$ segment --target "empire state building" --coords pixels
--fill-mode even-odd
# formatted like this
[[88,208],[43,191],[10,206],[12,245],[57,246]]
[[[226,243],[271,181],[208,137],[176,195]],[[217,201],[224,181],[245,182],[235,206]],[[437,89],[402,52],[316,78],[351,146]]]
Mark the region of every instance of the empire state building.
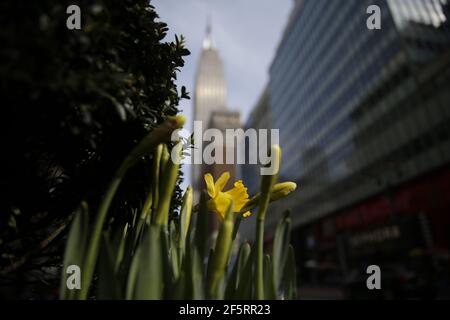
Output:
[[214,45],[211,33],[211,25],[208,24],[205,38],[203,42],[203,48],[197,72],[195,87],[194,103],[195,107],[194,119],[197,121],[202,121],[204,130],[208,125],[212,111],[227,109],[226,108],[226,85],[222,61],[217,50]]

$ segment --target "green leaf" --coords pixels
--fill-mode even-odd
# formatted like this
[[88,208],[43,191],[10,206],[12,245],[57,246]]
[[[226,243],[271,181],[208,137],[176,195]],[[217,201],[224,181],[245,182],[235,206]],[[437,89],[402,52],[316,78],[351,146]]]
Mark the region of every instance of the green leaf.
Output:
[[290,300],[297,298],[297,284],[296,265],[294,249],[290,244],[289,249],[288,257],[284,273],[285,274],[284,281],[284,285],[285,299]]
[[141,256],[142,248],[141,251],[138,247],[138,249],[133,257],[129,270],[128,275],[126,287],[126,300],[130,300],[134,299],[135,295],[135,290],[136,284],[138,277],[139,267],[141,260]]
[[191,227],[188,230],[186,241],[186,257],[183,262],[182,267],[185,272],[185,299],[196,300],[200,300],[204,299],[204,289],[203,262],[200,257],[197,247],[194,245],[195,229]]
[[172,273],[171,281],[173,282],[177,282],[180,272],[181,258],[179,254],[177,245],[178,243],[177,239],[178,237],[177,230],[174,221],[172,220],[170,224],[170,246],[169,248],[170,262]]
[[186,283],[185,292],[185,299],[200,300],[204,299],[204,295],[203,276],[203,272],[202,263],[196,247],[188,247],[187,251],[186,266],[187,274],[185,279]]
[[242,216],[240,213],[238,216],[237,214],[236,220],[234,226],[232,239],[235,240],[239,230],[240,224],[242,220]]
[[171,288],[173,277],[173,272],[171,259],[170,252],[170,240],[169,231],[167,230],[167,226],[160,226],[160,244],[162,252],[162,280],[159,280],[164,282],[164,295],[170,297],[172,293],[172,286]]
[[273,280],[273,273],[270,255],[266,254],[265,256],[264,265],[264,289],[265,299],[268,300],[275,300],[276,298],[276,292]]
[[208,283],[211,276],[213,265],[214,248],[210,248],[210,249],[207,261],[206,278],[207,283]]
[[195,232],[195,246],[197,247],[200,257],[202,261],[206,254],[208,241],[208,237],[209,215],[207,205],[207,193],[203,190],[200,197],[199,210],[197,217]]
[[277,226],[274,237],[273,250],[273,281],[276,292],[279,290],[282,278],[285,265],[287,259],[289,246],[291,225],[291,220],[289,216],[289,212],[286,212],[282,220],[280,220]]
[[243,243],[241,246],[231,274],[226,288],[225,297],[227,299],[236,299],[236,293],[238,289],[241,278],[246,264],[249,258],[251,249],[250,245],[247,243]]
[[180,249],[181,253],[184,253],[187,234],[190,226],[192,210],[193,198],[193,193],[192,188],[193,187],[189,186],[186,191],[183,197],[180,215],[179,232],[179,242],[178,246]]
[[139,219],[139,221],[146,221],[148,216],[150,216],[150,220],[151,218],[152,209],[154,194],[151,187],[150,190],[147,195],[146,199],[142,207],[141,213]]
[[120,299],[120,281],[117,281],[117,275],[114,270],[115,266],[115,261],[113,249],[109,239],[108,233],[104,232],[102,239],[102,244],[99,256],[98,285],[98,299],[103,300]]
[[170,299],[178,300],[182,300],[185,299],[184,294],[185,296],[186,288],[185,290],[186,283],[186,279],[185,281],[186,276],[184,271],[181,271],[180,275],[177,280],[174,284],[173,292],[171,296],[170,295]]
[[237,291],[235,295],[235,299],[241,299],[246,300],[253,299],[254,289],[252,285],[254,282],[254,273],[256,261],[256,243],[251,248],[249,257],[246,262],[239,278],[240,278]]
[[[83,265],[89,231],[89,218],[88,207],[86,203],[82,202],[76,213],[73,221],[72,222],[68,237],[66,244],[64,256],[60,289],[60,299],[76,299],[78,296],[78,290],[68,290],[66,285],[67,279],[67,275],[66,271],[68,266],[73,265],[78,265],[81,269]],[[82,268],[81,272],[83,273]]]
[[130,280],[133,281],[133,277],[135,277],[134,284],[130,284],[130,288],[134,287],[133,294],[133,299],[148,300],[162,299],[163,295],[163,267],[161,247],[161,231],[159,226],[151,226],[143,240],[142,244],[138,249],[135,257],[133,258],[137,259],[137,266],[133,266],[135,262],[134,260],[131,268],[132,269],[138,268],[135,270],[129,270],[135,273]]
[[115,274],[118,274],[120,266],[124,257],[127,237],[129,225],[126,223],[122,230],[118,230],[114,238],[113,246],[112,249],[115,254],[114,257],[114,270]]

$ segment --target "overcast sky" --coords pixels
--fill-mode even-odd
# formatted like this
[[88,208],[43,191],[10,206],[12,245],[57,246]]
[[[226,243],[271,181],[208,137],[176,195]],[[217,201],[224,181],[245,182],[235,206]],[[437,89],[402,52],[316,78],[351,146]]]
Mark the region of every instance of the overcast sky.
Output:
[[[181,34],[185,36],[187,48],[191,51],[191,55],[185,58],[186,64],[178,76],[178,86],[185,85],[193,98],[194,85],[196,70],[200,55],[208,17],[211,16],[213,38],[223,61],[228,89],[227,104],[231,110],[241,110],[241,120],[245,121],[268,80],[268,70],[293,4],[293,0],[151,0],[162,21],[167,22],[169,29],[168,40],[174,40],[174,34]],[[193,99],[182,101],[180,108],[188,118],[187,129],[191,130],[193,103]],[[190,169],[185,167],[187,175]]]

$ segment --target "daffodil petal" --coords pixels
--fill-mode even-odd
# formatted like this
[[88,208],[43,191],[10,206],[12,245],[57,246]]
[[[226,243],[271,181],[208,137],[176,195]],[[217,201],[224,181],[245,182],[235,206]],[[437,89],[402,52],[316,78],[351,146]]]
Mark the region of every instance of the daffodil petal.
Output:
[[215,185],[216,192],[221,192],[227,183],[230,178],[230,173],[228,172],[224,172],[219,178],[216,182]]
[[216,195],[216,189],[215,187],[213,178],[211,174],[209,173],[208,173],[204,175],[204,179],[206,184],[208,195],[212,198],[214,198]]
[[225,218],[225,214],[227,211],[230,204],[231,199],[222,193],[220,193],[213,199],[210,200],[214,203],[212,203],[213,211],[215,212],[223,219]]
[[246,189],[241,180],[240,180],[236,182],[235,182],[234,186],[235,187],[224,193],[227,194],[234,202],[234,211],[236,212],[240,211],[249,199],[249,196]]

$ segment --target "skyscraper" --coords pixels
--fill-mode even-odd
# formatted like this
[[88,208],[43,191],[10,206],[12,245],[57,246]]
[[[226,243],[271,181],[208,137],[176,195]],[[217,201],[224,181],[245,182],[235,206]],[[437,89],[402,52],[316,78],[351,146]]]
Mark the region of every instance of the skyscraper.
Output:
[[205,38],[203,42],[203,48],[198,67],[195,86],[195,94],[194,98],[195,110],[195,120],[204,122],[204,127],[208,125],[209,119],[212,112],[218,110],[222,110],[226,108],[226,95],[227,91],[223,64],[218,51],[215,46],[212,36],[211,24],[208,22]]
[[[448,255],[450,223],[449,213],[450,171],[450,36],[447,0],[298,0],[295,5],[270,69],[269,91],[272,126],[280,129],[280,140],[283,152],[280,180],[297,180],[299,187],[295,196],[274,205],[279,213],[288,208],[292,209],[293,224],[298,229],[297,246],[301,255],[304,281],[318,281],[326,265],[328,274],[321,276],[337,281],[376,256],[376,262],[395,261],[411,250],[418,248],[423,251],[443,248]],[[365,11],[369,5],[377,5],[381,11],[381,30],[369,30],[365,24],[369,15]],[[273,230],[279,216],[271,213],[266,224]],[[423,259],[414,262],[423,267]]]

